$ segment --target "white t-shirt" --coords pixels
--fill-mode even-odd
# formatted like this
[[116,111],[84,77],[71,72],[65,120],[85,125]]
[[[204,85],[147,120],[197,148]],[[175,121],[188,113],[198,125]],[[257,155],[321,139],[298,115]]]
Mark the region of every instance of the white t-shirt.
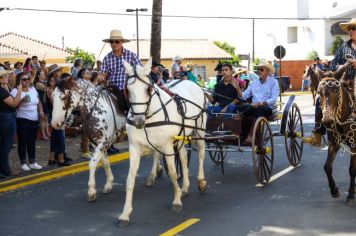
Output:
[[[28,92],[22,92],[21,95],[21,99],[28,95],[30,98],[30,102],[21,103],[19,107],[17,109],[17,118],[22,118],[34,121],[37,121],[39,118],[38,109],[37,109],[39,101],[38,94],[35,88],[34,87],[30,87]],[[11,92],[11,96],[15,97],[18,91],[15,87]]]

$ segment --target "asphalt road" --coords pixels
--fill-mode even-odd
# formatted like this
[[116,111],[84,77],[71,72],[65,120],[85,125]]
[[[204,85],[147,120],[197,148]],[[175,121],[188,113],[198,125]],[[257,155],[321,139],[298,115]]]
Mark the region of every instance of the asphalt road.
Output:
[[[116,227],[117,217],[123,207],[125,195],[125,179],[128,169],[128,161],[113,166],[113,171],[116,178],[113,192],[107,195],[99,194],[96,203],[87,203],[86,198],[88,172],[67,177],[0,195],[0,218],[2,222],[0,229],[0,235],[52,235],[158,235],[191,218],[199,218],[199,222],[182,231],[179,235],[350,235],[356,235],[356,206],[348,205],[345,200],[349,181],[348,174],[349,156],[339,156],[334,165],[334,175],[341,193],[340,199],[331,199],[323,166],[327,152],[315,148],[305,147],[302,165],[263,187],[256,187],[256,181],[253,173],[250,153],[232,153],[226,158],[225,175],[221,174],[220,167],[215,166],[208,157],[205,163],[206,175],[209,186],[207,192],[203,194],[199,193],[195,181],[197,162],[195,154],[191,164],[191,182],[190,195],[183,199],[183,211],[179,213],[172,212],[170,208],[173,197],[172,188],[168,177],[164,174],[154,187],[149,188],[142,186],[150,170],[151,158],[143,158],[134,195],[134,209],[129,227],[121,228]],[[276,147],[274,173],[278,173],[289,166],[286,157],[282,138],[276,138]],[[104,171],[100,168],[97,173],[98,191],[104,185]],[[306,128],[311,129],[310,123]]]
[[[75,235],[101,235],[105,236],[118,235],[159,235],[189,219],[196,218],[200,220],[183,231],[178,235],[273,235],[281,236],[288,235],[343,235],[347,236],[356,235],[356,205],[350,205],[345,202],[349,181],[348,167],[349,163],[349,156],[338,156],[334,164],[334,176],[340,191],[340,198],[335,199],[331,197],[323,167],[326,157],[326,150],[305,146],[301,166],[289,172],[265,186],[258,187],[253,173],[251,153],[229,153],[225,163],[225,175],[222,175],[220,167],[212,163],[207,155],[205,165],[208,188],[205,194],[199,193],[196,181],[197,164],[196,155],[192,156],[190,177],[191,183],[189,196],[183,199],[183,211],[176,213],[170,209],[173,198],[173,191],[169,178],[165,175],[158,179],[154,187],[148,188],[143,185],[151,167],[151,158],[143,158],[137,179],[133,203],[134,209],[128,228],[120,228],[116,226],[118,214],[122,211],[125,195],[125,185],[129,162],[125,161],[113,166],[115,181],[113,192],[107,195],[99,193],[105,182],[105,175],[103,169],[97,170],[97,182],[98,196],[96,202],[88,204],[86,196],[88,176],[87,172],[28,187],[0,195],[0,235],[38,236]],[[274,174],[278,173],[289,167],[284,148],[284,138],[276,138]],[[305,129],[310,132],[313,124],[306,124]],[[313,109],[302,105],[302,110]]]

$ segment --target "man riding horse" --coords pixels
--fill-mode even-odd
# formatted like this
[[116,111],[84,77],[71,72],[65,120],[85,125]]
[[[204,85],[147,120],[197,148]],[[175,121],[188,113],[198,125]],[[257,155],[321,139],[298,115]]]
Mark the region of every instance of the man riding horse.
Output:
[[[344,31],[348,33],[351,39],[345,42],[344,42],[338,50],[334,58],[331,63],[330,68],[332,71],[336,71],[349,60],[351,61],[352,65],[347,68],[345,74],[345,80],[349,81],[353,83],[356,72],[356,18],[353,18],[350,22],[340,23],[340,28]],[[326,131],[324,127],[322,126],[320,122],[322,114],[321,113],[320,101],[318,98],[316,103],[315,120],[315,126],[312,135],[308,137],[303,138],[303,141],[310,144],[314,146],[321,147],[321,142],[322,136]]]

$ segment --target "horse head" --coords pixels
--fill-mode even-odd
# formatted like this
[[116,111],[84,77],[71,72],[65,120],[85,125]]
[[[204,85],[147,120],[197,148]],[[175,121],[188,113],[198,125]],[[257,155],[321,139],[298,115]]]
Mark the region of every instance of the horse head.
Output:
[[152,59],[150,59],[143,68],[141,65],[136,65],[135,68],[125,61],[124,62],[125,69],[128,76],[126,83],[126,95],[128,99],[131,106],[129,112],[128,119],[132,118],[133,123],[136,128],[141,129],[145,125],[146,116],[148,113],[152,95],[151,93],[154,86],[148,75],[151,71]]
[[336,120],[337,112],[336,112],[339,106],[339,102],[342,98],[341,97],[340,99],[342,87],[341,89],[342,84],[337,79],[330,77],[326,77],[321,80],[318,87],[318,92],[320,95],[320,103],[322,108],[322,112],[323,116],[321,122],[326,125],[333,123],[332,122]]
[[75,107],[77,107],[80,101],[80,95],[81,89],[78,84],[74,79],[70,78],[65,80],[63,79],[59,80],[55,89],[53,93],[53,104],[52,121],[51,123],[53,128],[60,129],[64,127],[68,124],[71,117],[70,115]]

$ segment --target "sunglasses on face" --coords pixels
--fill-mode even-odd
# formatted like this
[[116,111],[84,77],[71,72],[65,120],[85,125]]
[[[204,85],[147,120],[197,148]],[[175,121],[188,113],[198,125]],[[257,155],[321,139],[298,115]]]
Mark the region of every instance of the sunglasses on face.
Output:
[[350,27],[349,30],[351,31],[355,31],[356,29],[355,25],[354,27]]
[[24,81],[29,81],[31,79],[29,78],[25,77],[20,80]]
[[258,71],[262,72],[266,70],[264,68],[260,68],[259,67]]
[[122,43],[121,42],[120,40],[110,40],[110,42],[109,40],[110,44],[115,44],[113,43],[118,44]]

